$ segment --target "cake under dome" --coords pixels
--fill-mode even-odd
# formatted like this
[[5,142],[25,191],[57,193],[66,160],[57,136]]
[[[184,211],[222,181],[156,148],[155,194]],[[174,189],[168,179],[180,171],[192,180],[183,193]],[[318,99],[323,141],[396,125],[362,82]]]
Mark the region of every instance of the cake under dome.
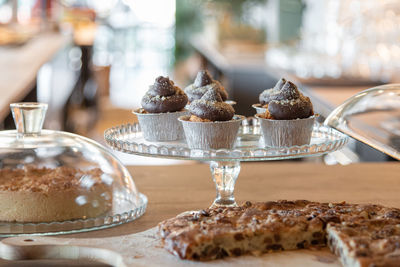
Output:
[[10,105],[17,130],[0,131],[0,236],[5,236],[31,233],[42,234],[55,234],[85,231],[108,227],[133,220],[141,216],[145,211],[147,199],[143,194],[139,193],[130,174],[120,161],[105,148],[93,140],[75,134],[59,131],[41,130],[48,104],[37,103],[16,103]]

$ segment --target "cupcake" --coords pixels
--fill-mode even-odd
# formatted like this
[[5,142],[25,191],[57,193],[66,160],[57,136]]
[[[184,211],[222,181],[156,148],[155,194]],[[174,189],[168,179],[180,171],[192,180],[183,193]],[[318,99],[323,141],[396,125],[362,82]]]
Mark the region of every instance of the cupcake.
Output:
[[300,92],[295,84],[282,78],[274,88],[266,90],[260,95],[260,104],[263,105],[264,113],[258,113],[255,117],[259,118],[264,142],[266,146],[277,147],[301,146],[310,143],[313,126],[316,116],[314,116],[313,107],[309,98],[305,96]]
[[211,149],[232,148],[236,140],[240,124],[244,117],[234,114],[234,108],[230,105],[224,102],[219,92],[214,87],[210,87],[206,93],[200,98],[190,103],[188,107],[190,115],[180,117],[179,119],[182,123],[188,146],[195,149]]
[[213,79],[207,70],[202,70],[198,72],[196,77],[194,83],[186,87],[184,90],[188,97],[190,103],[191,102],[199,99],[211,88],[213,88],[217,90],[217,91],[220,95],[222,99],[222,101],[226,101],[228,97],[227,91],[225,89],[221,84],[221,83]]
[[183,139],[184,135],[181,123],[177,119],[181,116],[188,114],[188,111],[184,109],[188,101],[187,97],[183,90],[173,84],[175,83],[167,77],[160,76],[155,79],[155,83],[149,87],[149,89],[143,97],[141,102],[142,108],[133,111],[133,113],[137,115],[144,138],[149,141],[170,141]]

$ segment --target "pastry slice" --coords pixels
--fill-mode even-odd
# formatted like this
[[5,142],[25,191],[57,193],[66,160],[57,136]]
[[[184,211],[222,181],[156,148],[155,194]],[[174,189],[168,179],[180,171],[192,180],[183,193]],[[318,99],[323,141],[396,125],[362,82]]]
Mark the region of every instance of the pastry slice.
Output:
[[344,222],[340,224],[329,224],[327,228],[328,240],[328,244],[330,248],[335,254],[339,256],[344,267],[377,267],[381,266],[389,267],[400,266],[400,220],[392,219],[373,219],[371,220],[357,220],[353,222]]
[[159,226],[162,239],[167,250],[183,259],[198,260],[209,260],[231,256],[237,256],[248,253],[257,254],[270,251],[288,250],[307,247],[311,245],[325,244],[324,224],[318,217],[309,217],[300,210],[310,202],[304,201],[297,201],[293,202],[285,201],[285,202],[247,203],[240,207],[222,208],[213,208],[181,215],[175,218],[162,222]]
[[389,216],[396,217],[400,212],[396,210],[377,205],[362,205],[342,203],[322,203],[300,200],[296,201],[285,201],[254,203],[247,202],[240,207],[212,208],[196,212],[186,213],[165,221],[159,224],[159,232],[164,245],[167,250],[183,259],[198,260],[209,260],[231,256],[238,256],[244,254],[259,254],[271,251],[290,250],[308,247],[314,245],[326,246],[326,226],[330,223],[339,223],[343,221],[383,218]]

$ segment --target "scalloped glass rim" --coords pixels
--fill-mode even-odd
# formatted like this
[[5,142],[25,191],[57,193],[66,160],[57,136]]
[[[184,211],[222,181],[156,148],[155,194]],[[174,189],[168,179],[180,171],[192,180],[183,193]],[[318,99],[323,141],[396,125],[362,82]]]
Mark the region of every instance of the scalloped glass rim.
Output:
[[148,200],[144,194],[140,193],[138,194],[139,202],[138,207],[129,211],[123,213],[100,217],[59,222],[41,223],[24,223],[0,222],[0,237],[8,237],[26,235],[51,235],[68,234],[84,232],[98,230],[112,227],[132,221],[142,216],[146,211]]
[[[340,149],[347,143],[349,137],[334,129],[317,123],[314,125],[312,137],[314,141],[318,138],[318,142],[308,145],[287,147],[275,148],[252,144],[245,146],[232,149],[205,150],[197,149],[190,149],[182,143],[170,142],[160,142],[154,143],[146,141],[141,137],[142,134],[138,123],[122,125],[110,128],[105,131],[104,136],[107,144],[115,150],[134,155],[188,160],[211,161],[256,161],[286,159],[320,155]],[[260,134],[247,134],[245,138],[254,139],[259,138]],[[253,130],[259,126],[245,126],[249,128],[251,133],[257,132]],[[240,140],[240,134],[238,138]]]

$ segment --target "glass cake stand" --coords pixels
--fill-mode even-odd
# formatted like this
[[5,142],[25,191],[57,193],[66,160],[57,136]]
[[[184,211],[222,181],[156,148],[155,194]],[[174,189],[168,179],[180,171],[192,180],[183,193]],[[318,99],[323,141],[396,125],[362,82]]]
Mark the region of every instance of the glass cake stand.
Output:
[[107,144],[114,150],[141,156],[165,158],[184,160],[194,160],[210,162],[210,168],[213,179],[216,185],[217,194],[212,206],[236,206],[234,195],[234,188],[236,180],[240,172],[240,161],[261,161],[290,159],[322,155],[323,154],[341,149],[346,144],[348,140],[347,136],[327,126],[315,123],[310,144],[308,145],[277,148],[265,147],[260,133],[260,127],[256,118],[250,118],[245,119],[240,129],[234,149],[220,149],[216,150],[190,149],[183,140],[179,141],[161,142],[154,142],[146,141],[143,137],[139,124],[127,124],[107,129],[104,134]]

